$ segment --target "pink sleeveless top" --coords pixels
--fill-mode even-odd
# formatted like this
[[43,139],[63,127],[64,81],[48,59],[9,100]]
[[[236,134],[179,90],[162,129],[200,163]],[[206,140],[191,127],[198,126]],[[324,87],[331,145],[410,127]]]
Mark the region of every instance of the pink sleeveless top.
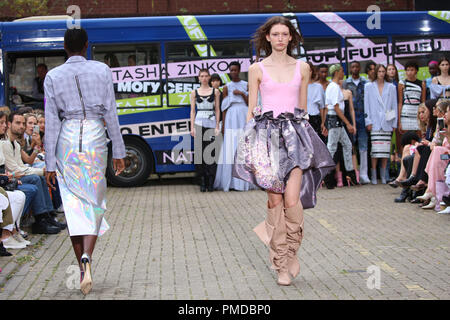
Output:
[[276,117],[281,113],[285,112],[289,112],[293,113],[295,108],[298,108],[299,104],[299,99],[301,80],[300,63],[299,59],[296,64],[294,76],[289,82],[281,83],[276,82],[271,79],[270,76],[261,62],[258,63],[262,71],[262,79],[259,88],[261,96],[262,112],[273,111],[273,116]]

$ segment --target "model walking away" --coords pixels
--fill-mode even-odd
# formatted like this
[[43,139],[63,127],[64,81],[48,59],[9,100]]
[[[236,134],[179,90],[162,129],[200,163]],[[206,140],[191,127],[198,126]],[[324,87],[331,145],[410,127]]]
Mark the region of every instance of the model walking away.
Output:
[[[292,51],[302,39],[287,17],[275,16],[259,27],[254,37],[258,62],[262,49],[267,54],[265,59],[250,66],[249,71],[249,107],[246,125],[238,146],[233,168],[233,176],[248,181],[261,187],[267,191],[268,199],[267,218],[254,229],[262,241],[269,246],[269,254],[273,269],[277,270],[278,276],[277,283],[281,285],[291,285],[291,277],[299,275],[300,266],[297,254],[304,234],[303,209],[312,208],[316,203],[316,192],[325,176],[335,165],[325,145],[308,122],[307,107],[307,90],[310,74],[308,64],[294,58]],[[259,113],[256,107],[258,90],[261,96],[262,109]]]
[[45,129],[46,165],[47,169],[46,176],[48,187],[55,188],[55,177],[57,177],[65,212],[69,233],[81,273],[81,290],[84,295],[88,294],[92,288],[91,259],[98,236],[110,228],[103,216],[106,210],[106,193],[107,185],[105,177],[108,150],[105,123],[112,145],[113,167],[117,176],[124,170],[125,147],[119,127],[111,71],[105,63],[85,60],[85,56],[88,46],[88,37],[84,28],[67,30],[64,37],[64,47],[69,58],[64,64],[49,71],[45,79],[44,86],[46,104],[45,109],[46,125]]

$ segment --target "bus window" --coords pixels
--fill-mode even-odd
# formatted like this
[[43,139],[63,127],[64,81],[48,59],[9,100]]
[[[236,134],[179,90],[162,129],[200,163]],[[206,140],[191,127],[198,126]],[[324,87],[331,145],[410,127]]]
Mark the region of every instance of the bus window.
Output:
[[200,85],[197,77],[200,69],[207,68],[211,74],[217,73],[222,80],[222,84],[225,84],[231,80],[228,75],[229,63],[233,61],[239,61],[241,64],[241,78],[247,81],[248,68],[250,64],[250,45],[248,40],[240,41],[227,41],[168,43],[166,45],[166,60],[167,64],[168,78],[166,94],[169,107],[190,106],[189,94],[193,90],[197,89]]
[[306,57],[307,61],[311,61],[316,67],[321,64],[325,64],[329,66],[336,63],[343,63],[343,58],[340,40],[336,38],[306,38],[303,43],[304,53]]
[[119,114],[123,114],[130,110],[134,110],[148,108],[157,108],[162,106],[161,100],[160,61],[159,45],[153,44],[133,44],[129,45],[93,45],[92,50],[92,59],[105,63],[111,68],[117,105]]
[[348,74],[350,74],[350,68],[351,62],[356,61],[360,62],[361,68],[361,73],[364,77],[368,78],[365,72],[367,64],[370,62],[377,64],[382,64],[387,67],[388,61],[388,44],[387,38],[379,37],[371,37],[369,38],[346,38],[346,60],[347,64]]
[[8,74],[8,79],[7,83],[10,89],[8,92],[9,103],[13,110],[14,109],[24,106],[29,106],[36,108],[43,109],[44,107],[43,79],[45,78],[45,74],[52,69],[64,63],[66,59],[64,51],[59,53],[50,53],[47,55],[44,53],[20,55],[12,53],[8,54],[9,61],[13,61],[12,64],[13,66]]
[[402,37],[396,37],[393,41],[393,51],[394,57],[398,70],[400,79],[405,79],[405,74],[404,65],[409,61],[416,61],[419,66],[419,71],[416,77],[420,80],[424,80],[430,76],[428,69],[428,63],[433,57],[433,43],[432,39],[424,37],[420,38]]

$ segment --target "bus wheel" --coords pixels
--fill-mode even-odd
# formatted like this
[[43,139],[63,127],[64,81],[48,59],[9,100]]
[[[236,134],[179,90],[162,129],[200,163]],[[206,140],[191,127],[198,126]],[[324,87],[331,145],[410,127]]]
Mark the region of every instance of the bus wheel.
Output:
[[110,185],[117,187],[134,187],[142,185],[146,182],[153,170],[154,165],[153,160],[153,155],[147,144],[139,139],[124,137],[124,141],[126,150],[125,165],[125,169],[119,176],[115,176],[112,163],[112,158],[111,145],[109,146],[108,159],[108,164],[106,176]]

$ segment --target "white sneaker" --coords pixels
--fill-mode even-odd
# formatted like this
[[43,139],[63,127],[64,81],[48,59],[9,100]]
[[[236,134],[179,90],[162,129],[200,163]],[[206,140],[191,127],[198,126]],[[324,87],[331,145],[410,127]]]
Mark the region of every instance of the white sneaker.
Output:
[[20,234],[21,233],[17,233],[13,235],[16,240],[20,243],[25,243],[26,246],[31,244],[31,242],[27,240],[24,239]]
[[58,213],[64,213],[64,208],[62,203],[58,209],[56,209],[57,214]]
[[10,237],[4,240],[3,239],[3,244],[6,249],[21,249],[26,248],[26,244],[25,243],[21,243],[19,242],[11,236]]
[[437,212],[437,214],[450,214],[450,206],[447,206],[444,210]]

